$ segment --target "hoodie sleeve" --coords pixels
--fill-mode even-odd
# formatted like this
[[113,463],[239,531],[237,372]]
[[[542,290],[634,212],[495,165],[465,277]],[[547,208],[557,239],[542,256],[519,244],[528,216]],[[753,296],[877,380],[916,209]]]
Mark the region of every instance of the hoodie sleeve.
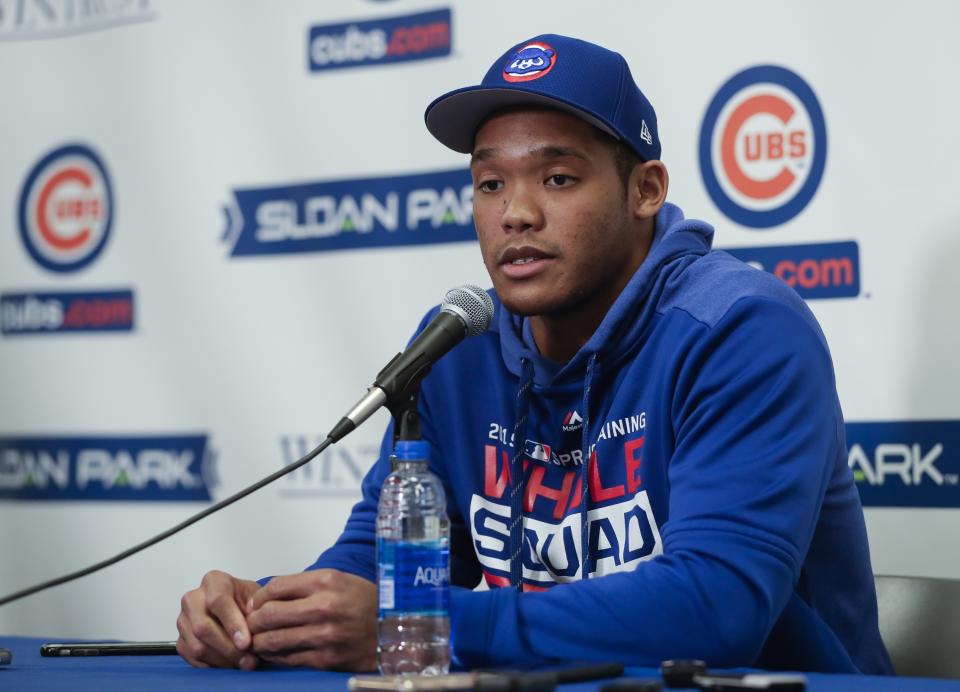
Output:
[[669,411],[676,440],[669,464],[669,508],[661,532],[665,552],[630,572],[559,585],[543,592],[520,592],[505,588],[483,593],[455,589],[451,599],[453,652],[460,666],[496,666],[553,659],[617,660],[629,665],[650,666],[669,658],[700,658],[715,666],[752,665],[793,591],[812,537],[829,478],[843,455],[843,428],[829,352],[817,325],[804,306],[792,307],[772,299],[739,299],[714,326],[699,325],[702,334],[674,366],[673,400]]
[[383,438],[378,459],[365,476],[361,485],[362,498],[352,509],[345,526],[335,544],[323,552],[307,570],[329,568],[359,576],[376,583],[376,520],[380,490],[386,477],[390,472],[390,443],[392,439],[392,422]]
[[[327,568],[343,571],[376,582],[376,523],[380,491],[390,471],[390,456],[392,451],[393,425],[391,420],[382,440],[378,459],[363,479],[361,486],[362,498],[352,509],[343,531],[334,545],[321,554],[308,570]],[[435,456],[439,449],[431,412],[425,399],[421,396],[418,407],[422,437],[431,444],[432,457],[428,468],[441,479],[448,501],[447,510],[451,527],[451,583],[472,587],[480,581],[480,567],[472,550],[469,530],[459,510],[452,502],[454,496],[448,480],[446,466]],[[411,341],[422,331],[440,309],[434,308],[424,317]]]
[[[390,455],[392,451],[393,425],[392,420],[382,438],[378,459],[365,476],[361,484],[361,499],[352,509],[344,528],[335,544],[323,552],[307,570],[328,568],[350,573],[376,583],[376,521],[380,491],[386,478],[390,472]],[[422,331],[437,312],[437,307],[425,315],[410,341]],[[422,405],[420,412],[423,419]]]
[[[344,529],[335,544],[321,554],[308,570],[327,568],[343,571],[376,582],[376,522],[380,491],[387,476],[390,472],[390,457],[393,434],[393,423],[388,426],[382,441],[379,459],[362,480],[362,498],[352,509]],[[432,458],[429,469],[438,475],[444,487],[448,501],[447,513],[450,519],[451,533],[451,583],[472,588],[481,579],[480,568],[472,550],[469,530],[458,508],[450,503],[453,494],[444,472],[444,466]],[[429,413],[421,402],[421,426],[424,439],[432,441]],[[437,448],[431,443],[432,450]]]

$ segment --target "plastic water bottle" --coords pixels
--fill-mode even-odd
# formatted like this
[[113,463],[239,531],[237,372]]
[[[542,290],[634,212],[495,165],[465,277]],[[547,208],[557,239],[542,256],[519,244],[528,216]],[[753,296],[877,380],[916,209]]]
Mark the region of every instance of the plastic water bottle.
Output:
[[379,665],[382,675],[406,673],[440,675],[448,672],[450,661],[449,634],[449,522],[446,512],[446,500],[441,481],[427,469],[429,442],[400,440],[396,445],[393,471],[386,479],[379,498],[377,526],[378,593],[379,599]]

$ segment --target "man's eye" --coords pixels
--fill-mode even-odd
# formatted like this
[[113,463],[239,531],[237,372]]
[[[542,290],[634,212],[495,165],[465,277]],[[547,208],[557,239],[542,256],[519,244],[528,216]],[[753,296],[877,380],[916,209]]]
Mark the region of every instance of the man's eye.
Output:
[[569,185],[574,179],[570,176],[562,174],[556,174],[547,178],[546,184],[552,186],[564,186]]
[[484,192],[494,192],[500,190],[502,187],[502,181],[496,180],[489,180],[483,182],[478,185],[479,189]]

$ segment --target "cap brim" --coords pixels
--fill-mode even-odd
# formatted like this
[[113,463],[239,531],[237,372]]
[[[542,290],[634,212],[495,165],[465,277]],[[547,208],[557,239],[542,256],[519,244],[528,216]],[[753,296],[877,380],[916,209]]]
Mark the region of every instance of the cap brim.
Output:
[[566,101],[527,91],[520,87],[509,88],[472,86],[450,92],[431,102],[425,113],[425,121],[428,131],[445,146],[462,153],[472,153],[476,131],[484,120],[496,111],[510,107],[527,105],[553,108],[570,113],[581,118],[617,139],[622,139],[612,128],[594,114]]

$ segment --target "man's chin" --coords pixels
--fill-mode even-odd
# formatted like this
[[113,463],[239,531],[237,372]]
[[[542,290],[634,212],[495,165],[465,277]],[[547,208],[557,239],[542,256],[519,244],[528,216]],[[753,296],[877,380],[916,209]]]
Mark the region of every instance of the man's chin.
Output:
[[555,301],[543,296],[529,296],[517,295],[513,292],[506,292],[504,294],[497,290],[497,295],[502,305],[512,314],[522,317],[532,317],[552,313],[556,308]]

